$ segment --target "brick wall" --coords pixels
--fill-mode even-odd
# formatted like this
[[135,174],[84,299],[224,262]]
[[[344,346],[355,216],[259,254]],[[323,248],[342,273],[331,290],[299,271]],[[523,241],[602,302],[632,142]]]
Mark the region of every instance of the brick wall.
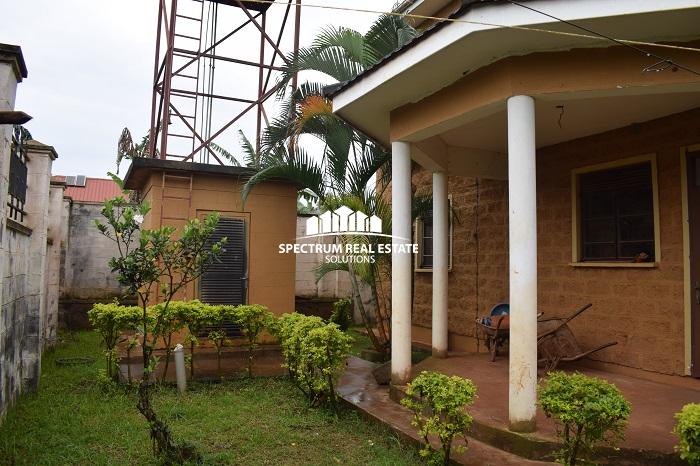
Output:
[[[680,147],[700,142],[700,108],[684,113],[547,147],[538,151],[537,170],[538,206],[538,307],[548,315],[567,314],[589,301],[595,306],[570,324],[584,349],[616,339],[618,345],[596,354],[594,359],[662,373],[684,374],[682,227],[681,208]],[[657,157],[661,232],[661,260],[658,267],[650,269],[614,268],[571,268],[571,169],[655,152]],[[478,180],[463,177],[449,177],[449,188],[459,222],[454,224],[453,269],[449,277],[449,330],[457,335],[474,336],[474,316],[486,314],[494,304],[508,300],[507,182]],[[431,316],[431,273],[416,273],[414,324],[429,327]],[[415,191],[426,193],[431,189],[431,177],[419,168],[413,178]]]

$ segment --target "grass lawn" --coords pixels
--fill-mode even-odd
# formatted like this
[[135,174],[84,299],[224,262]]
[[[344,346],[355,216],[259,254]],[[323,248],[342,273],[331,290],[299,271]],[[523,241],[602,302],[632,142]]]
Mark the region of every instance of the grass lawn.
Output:
[[[285,378],[258,378],[253,380],[242,379],[213,384],[192,384],[187,394],[179,396],[173,387],[160,387],[154,397],[156,409],[169,423],[176,437],[195,443],[205,457],[205,464],[263,465],[417,465],[421,463],[413,448],[402,445],[390,431],[367,422],[351,411],[344,411],[337,417],[321,409],[311,409],[296,388]],[[104,367],[98,336],[93,332],[82,332],[75,335],[55,350],[44,355],[41,388],[37,396],[25,395],[9,412],[0,429],[0,464],[65,465],[69,464],[100,465],[154,464],[147,427],[135,406],[136,394],[121,387],[105,388],[97,382],[98,370]],[[58,357],[95,356],[99,362],[88,366],[59,367],[54,363]]]

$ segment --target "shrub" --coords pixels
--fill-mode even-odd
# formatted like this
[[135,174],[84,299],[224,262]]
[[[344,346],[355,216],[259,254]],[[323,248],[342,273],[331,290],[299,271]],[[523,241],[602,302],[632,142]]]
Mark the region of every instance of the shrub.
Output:
[[[419,435],[423,437],[425,445],[419,453],[433,465],[449,465],[453,439],[461,435],[467,443],[466,431],[471,427],[473,419],[467,412],[465,408],[473,403],[476,397],[477,388],[471,380],[455,376],[449,376],[435,372],[424,371],[408,385],[406,396],[400,403],[413,411],[412,425],[418,428]],[[437,435],[441,445],[440,451],[435,450],[428,439],[431,434]],[[465,447],[456,447],[463,450]]]
[[295,383],[307,397],[311,405],[315,406],[325,403],[330,403],[333,408],[337,408],[337,396],[335,392],[335,385],[345,366],[345,359],[353,339],[345,334],[336,324],[324,322],[321,318],[294,313],[283,315],[271,328],[280,341],[288,370]]
[[205,326],[209,325],[212,320],[212,306],[207,305],[195,299],[190,301],[171,302],[170,306],[173,308],[173,312],[188,330],[187,340],[190,344],[190,353],[189,357],[190,367],[190,378],[194,380],[194,357],[195,347],[199,344],[198,336],[203,330]]
[[345,298],[336,301],[333,305],[333,311],[330,318],[330,322],[337,324],[342,331],[347,331],[353,321],[352,316],[352,300]]
[[563,425],[559,432],[564,447],[558,452],[557,461],[567,466],[574,466],[581,456],[589,456],[597,443],[606,443],[611,446],[624,437],[624,432],[631,409],[630,405],[615,386],[601,379],[586,376],[580,373],[568,374],[561,372],[549,373],[548,379],[539,385],[539,403],[546,415],[557,419]]
[[162,321],[159,330],[159,337],[162,339],[165,350],[165,363],[161,381],[165,381],[169,366],[169,362],[173,347],[172,342],[173,334],[177,332],[183,328],[185,324],[180,315],[183,302],[170,302],[167,306],[163,303],[153,305],[150,311],[153,315],[162,315]]
[[681,438],[677,449],[679,451],[681,458],[688,462],[692,466],[696,466],[700,465],[700,403],[691,403],[684,406],[680,412],[675,415],[677,422],[674,432]]
[[252,366],[255,348],[258,346],[258,339],[263,330],[269,325],[273,317],[266,306],[252,304],[254,305],[239,305],[232,309],[232,319],[241,329],[248,341],[248,365],[247,370],[249,376],[252,376]]
[[115,302],[110,303],[96,303],[88,313],[88,318],[91,324],[102,337],[106,349],[105,353],[107,366],[107,375],[111,378],[115,376],[114,369],[116,362],[116,347],[119,342],[119,338],[124,331],[136,329],[141,321],[142,317],[142,309],[135,306],[123,306]]

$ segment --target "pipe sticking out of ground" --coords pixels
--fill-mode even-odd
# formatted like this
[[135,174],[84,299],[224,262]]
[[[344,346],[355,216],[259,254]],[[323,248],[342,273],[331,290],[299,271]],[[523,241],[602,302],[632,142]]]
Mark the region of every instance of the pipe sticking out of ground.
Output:
[[184,352],[182,344],[177,344],[173,350],[175,365],[177,386],[179,393],[184,393],[186,390],[187,381],[186,383],[186,372],[185,367]]

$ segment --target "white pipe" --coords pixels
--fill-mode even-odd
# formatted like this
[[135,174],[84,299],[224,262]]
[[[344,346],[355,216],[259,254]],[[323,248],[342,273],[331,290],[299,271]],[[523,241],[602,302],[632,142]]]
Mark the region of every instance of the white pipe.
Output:
[[183,347],[181,344],[177,344],[174,349],[173,352],[175,364],[177,387],[180,393],[184,393],[186,390],[187,381],[186,383],[186,374],[184,354]]
[[433,281],[432,300],[433,313],[432,318],[432,352],[433,356],[442,358],[447,357],[448,345],[448,277],[449,255],[449,214],[447,182],[447,175],[443,172],[434,172],[433,177],[433,216],[432,220],[433,230],[433,254],[432,277]]
[[534,98],[527,96],[514,96],[507,100],[508,118],[508,169],[509,191],[509,242],[510,288],[509,424],[511,430],[523,432],[535,431],[537,367],[537,241],[535,110]]
[[396,246],[403,244],[406,248],[411,242],[411,167],[410,144],[405,142],[398,141],[392,143],[392,241],[393,245],[392,254],[392,276],[391,355],[391,375],[392,383],[396,385],[406,384],[410,380],[411,362],[411,296],[412,274],[412,253],[397,250]]

